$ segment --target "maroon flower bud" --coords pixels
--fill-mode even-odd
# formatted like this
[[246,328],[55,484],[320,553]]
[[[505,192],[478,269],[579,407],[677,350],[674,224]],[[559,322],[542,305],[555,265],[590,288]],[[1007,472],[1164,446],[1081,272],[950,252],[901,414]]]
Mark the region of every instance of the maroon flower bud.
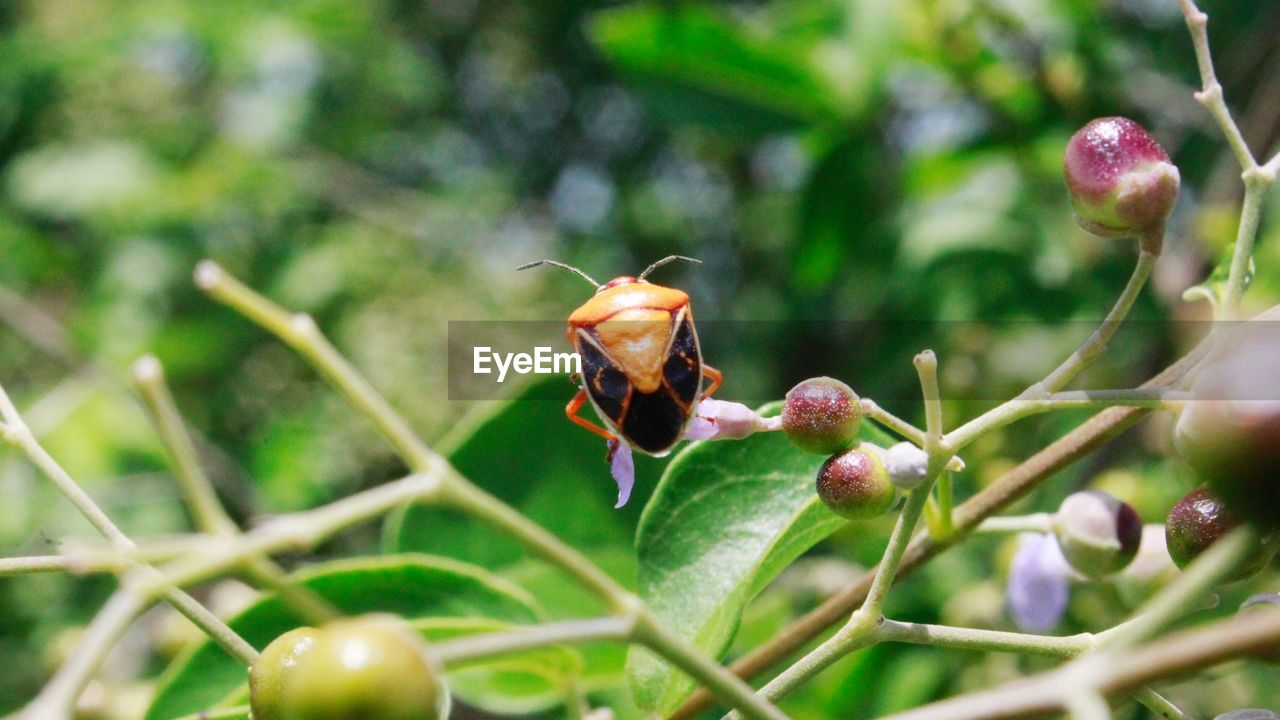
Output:
[[830,457],[820,468],[816,484],[818,495],[833,512],[849,519],[864,519],[880,515],[892,505],[896,491],[883,464],[876,453],[857,449],[850,449]]
[[[1195,488],[1174,504],[1167,518],[1165,527],[1166,543],[1170,557],[1179,568],[1184,568],[1212,545],[1238,525],[1238,521],[1229,513],[1220,500],[1204,488]],[[1260,542],[1257,549],[1243,560],[1238,568],[1225,578],[1223,582],[1232,582],[1244,579],[1258,573],[1270,560],[1276,550],[1271,543]]]
[[1215,349],[1193,383],[1190,400],[1185,403],[1175,428],[1175,445],[1179,454],[1237,518],[1254,523],[1266,532],[1280,527],[1280,375],[1275,366],[1280,355],[1280,322],[1249,322]]
[[1180,185],[1180,175],[1166,153],[1148,132],[1134,121],[1121,117],[1094,119],[1073,135],[1065,151],[1064,170],[1077,222],[1088,231],[1106,237],[1150,237],[1158,240],[1165,220],[1176,202]]
[[824,455],[838,452],[850,446],[857,435],[861,414],[858,396],[844,383],[829,377],[819,377],[803,381],[787,392],[781,416],[783,429],[794,444],[806,451]]
[[1087,577],[1098,578],[1118,572],[1131,562],[1138,552],[1142,535],[1142,521],[1134,509],[1129,505],[1104,492],[1090,490],[1075,493],[1067,497],[1060,506],[1053,520],[1054,532],[1064,556],[1073,569]]

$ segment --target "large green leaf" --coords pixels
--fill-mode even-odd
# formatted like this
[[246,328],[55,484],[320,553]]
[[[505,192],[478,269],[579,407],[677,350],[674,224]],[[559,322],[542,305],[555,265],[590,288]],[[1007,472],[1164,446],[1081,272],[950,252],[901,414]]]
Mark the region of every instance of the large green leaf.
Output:
[[[643,515],[637,538],[640,592],[657,615],[673,630],[717,658],[726,651],[747,603],[797,557],[846,522],[828,510],[815,495],[814,478],[823,458],[798,451],[782,433],[767,433],[736,441],[703,442],[688,447],[671,462]],[[675,707],[693,687],[687,677],[644,649],[632,649],[628,664],[629,678],[638,703],[663,714]],[[884,445],[893,441],[882,432],[864,421],[861,438]],[[765,410],[777,412],[776,403]]]
[[[410,619],[448,617],[479,618],[523,624],[541,619],[534,600],[518,587],[479,568],[446,559],[412,555],[336,561],[316,566],[297,574],[295,579],[349,615],[387,611]],[[247,681],[246,668],[208,640],[177,659],[160,681],[157,695],[145,718],[149,720],[170,720],[214,707],[230,698],[243,698],[243,687]],[[269,595],[235,617],[229,624],[251,644],[260,649],[285,632],[301,624],[279,598]]]
[[[550,376],[531,383],[508,401],[490,403],[438,445],[459,473],[579,549],[628,547],[646,490],[654,485],[662,460],[637,456],[636,490],[630,505],[615,511],[617,490],[605,458],[605,441],[566,420],[562,407],[577,389],[561,377]],[[390,552],[422,552],[449,556],[491,568],[500,568],[528,557],[518,543],[490,527],[449,510],[416,504],[390,515],[384,534],[384,549]]]
[[593,40],[613,62],[645,83],[642,89],[659,95],[650,106],[679,120],[693,120],[731,132],[752,134],[774,132],[807,125],[836,115],[831,103],[832,89],[815,73],[804,49],[778,38],[767,36],[733,21],[720,12],[703,6],[640,4],[598,13],[589,27]]

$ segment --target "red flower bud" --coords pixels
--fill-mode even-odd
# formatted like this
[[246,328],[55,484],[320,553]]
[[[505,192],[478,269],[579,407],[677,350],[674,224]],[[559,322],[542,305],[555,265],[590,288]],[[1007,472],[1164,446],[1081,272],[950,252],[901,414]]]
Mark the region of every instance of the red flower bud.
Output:
[[818,495],[833,512],[849,519],[863,519],[877,516],[886,511],[892,503],[896,495],[896,491],[883,464],[876,453],[855,449],[850,449],[830,457],[820,468],[816,483]]
[[834,453],[849,447],[856,437],[861,417],[859,398],[844,382],[827,377],[806,379],[787,392],[781,416],[782,427],[790,439],[801,449],[818,454]]
[[1088,231],[1106,237],[1159,237],[1164,222],[1176,202],[1180,185],[1180,174],[1163,149],[1146,130],[1133,121],[1122,117],[1094,119],[1073,135],[1067,146],[1064,159],[1064,170],[1077,222]]

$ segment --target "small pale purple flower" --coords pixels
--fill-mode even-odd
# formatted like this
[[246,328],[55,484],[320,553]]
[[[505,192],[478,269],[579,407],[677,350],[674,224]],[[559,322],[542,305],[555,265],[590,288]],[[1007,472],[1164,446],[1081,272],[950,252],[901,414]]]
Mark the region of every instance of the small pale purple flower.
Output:
[[1006,604],[1012,620],[1022,631],[1043,633],[1052,630],[1061,620],[1067,607],[1069,582],[1072,572],[1053,534],[1023,533],[1019,538],[1019,548],[1013,560],[1006,590]]
[[[777,430],[781,428],[781,418],[764,418],[740,403],[706,399],[699,404],[695,415],[686,427],[684,437],[693,440],[740,439],[757,432]],[[607,441],[611,474],[617,484],[619,492],[616,508],[622,508],[628,501],[634,484],[635,468],[632,448],[624,441]]]
[[619,493],[615,508],[622,508],[628,501],[634,484],[635,474],[635,467],[633,453],[631,447],[625,443],[616,441],[608,441],[611,470],[611,474],[617,484]]
[[685,432],[685,437],[694,440],[742,439],[756,432],[763,432],[781,429],[781,417],[764,418],[743,404],[709,398],[702,401],[698,406],[695,417],[691,420]]

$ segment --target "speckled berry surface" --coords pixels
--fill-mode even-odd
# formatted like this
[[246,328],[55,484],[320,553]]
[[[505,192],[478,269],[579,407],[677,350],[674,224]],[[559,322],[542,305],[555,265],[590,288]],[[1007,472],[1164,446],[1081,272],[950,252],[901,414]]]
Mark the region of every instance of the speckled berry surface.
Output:
[[807,379],[795,386],[787,393],[781,415],[783,429],[790,439],[801,449],[818,454],[830,454],[850,447],[857,435],[861,414],[858,396],[843,382],[827,377]]
[[[1192,490],[1182,497],[1171,509],[1165,523],[1166,543],[1170,557],[1179,568],[1185,568],[1201,554],[1239,524],[1219,498],[1212,494],[1207,488],[1200,487]],[[1227,582],[1241,580],[1256,574],[1269,562],[1274,553],[1274,548],[1268,543],[1262,543],[1257,550],[1249,555],[1239,568],[1226,578]]]
[[1176,201],[1180,185],[1180,177],[1165,151],[1143,127],[1128,118],[1108,117],[1093,120],[1074,134],[1067,145],[1064,157],[1064,173],[1078,221],[1087,229],[1097,234],[1111,236],[1140,235],[1162,224]]
[[833,455],[819,469],[816,485],[818,495],[828,507],[841,516],[851,519],[861,519],[878,516],[887,510],[892,503],[896,493],[882,462],[874,453],[857,449],[852,449]]

